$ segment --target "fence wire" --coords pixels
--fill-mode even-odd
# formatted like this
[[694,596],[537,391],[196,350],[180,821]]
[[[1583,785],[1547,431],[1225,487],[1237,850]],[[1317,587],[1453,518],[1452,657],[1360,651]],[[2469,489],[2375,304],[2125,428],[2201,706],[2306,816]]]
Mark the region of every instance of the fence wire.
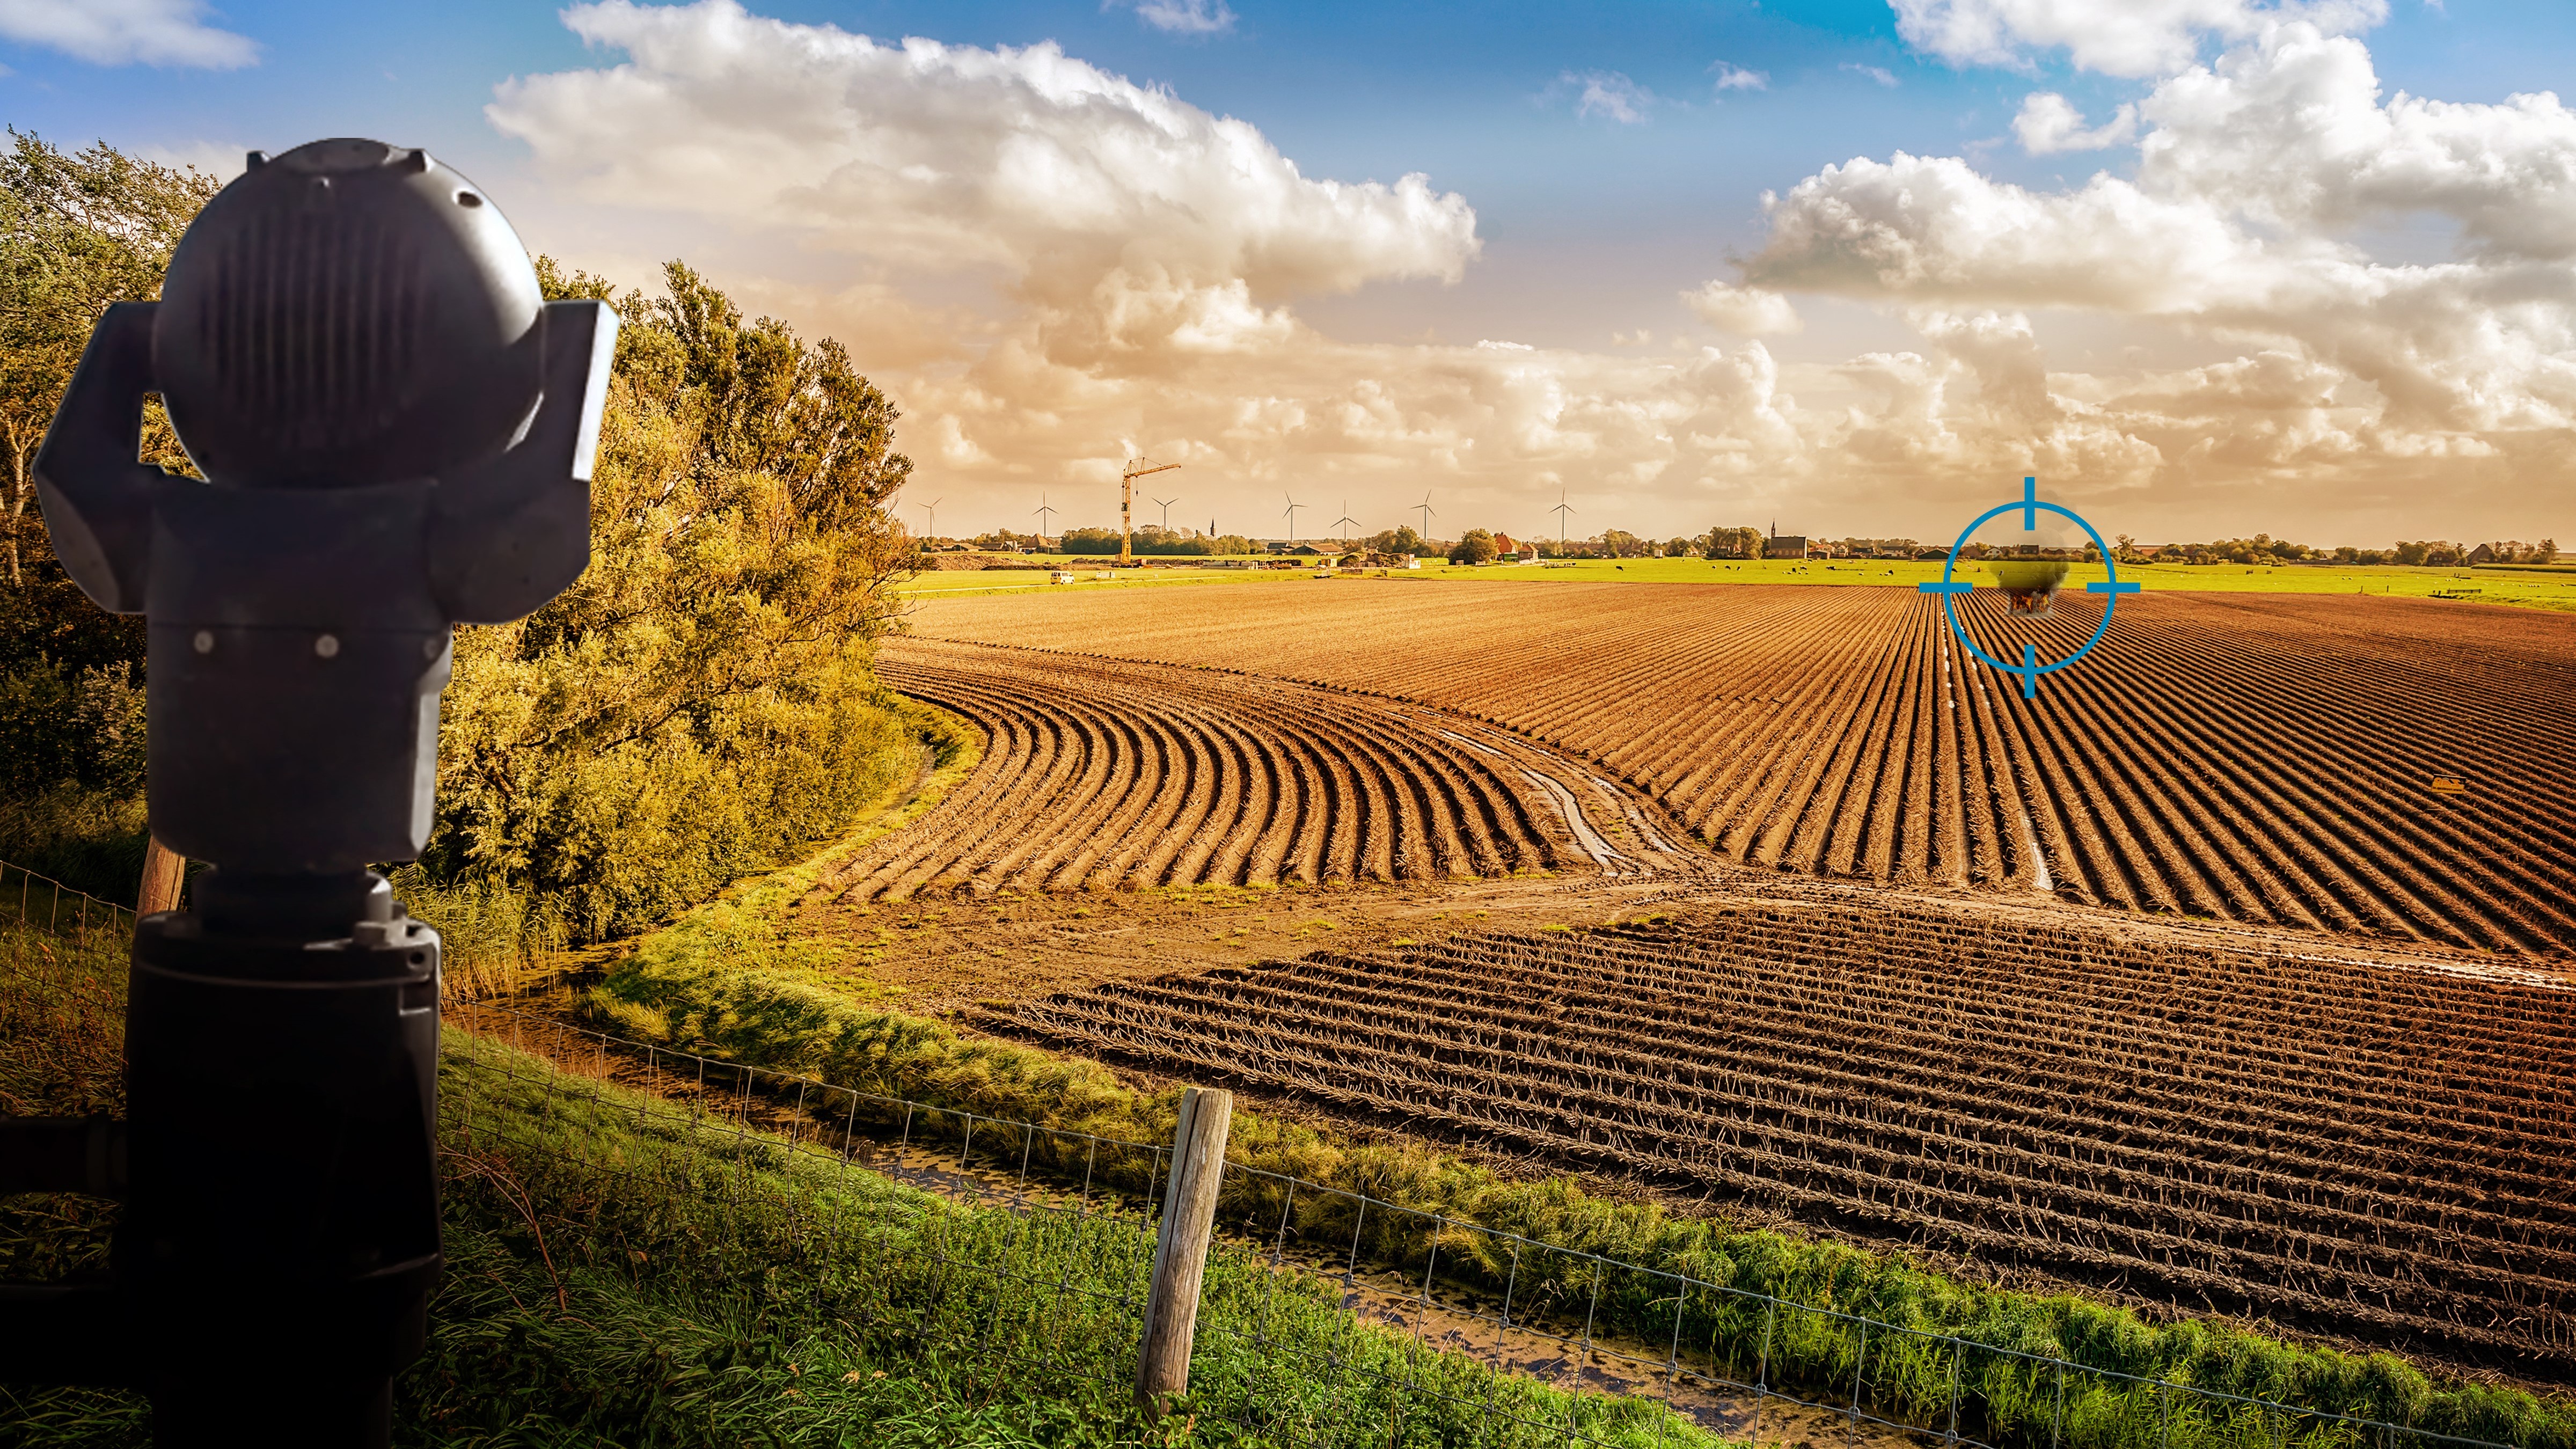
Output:
[[[2508,1446],[2235,1395],[1901,1326],[1593,1254],[1229,1161],[1197,1326],[1188,1406],[1201,1426],[1230,1425],[1245,1442],[1289,1446],[1432,1443],[1481,1446],[1727,1443],[2011,1449],[2504,1449]],[[870,1171],[968,1205],[1000,1209],[1009,1226],[925,1245],[941,1293],[906,1330],[946,1352],[966,1347],[956,1326],[973,1325],[972,1350],[1003,1369],[1081,1376],[1113,1388],[1131,1383],[1169,1147],[1035,1126],[630,1040],[497,1002],[460,1012],[471,1024],[575,1069],[545,1077],[556,1097],[577,1097],[581,1055],[600,1077],[621,1060],[658,1082],[663,1105],[640,1110],[726,1162],[739,1162],[762,1134],[841,1173]],[[1071,1363],[1049,1337],[1048,1315],[994,1311],[1035,1291],[1093,1317],[1085,1342],[1123,1345],[1090,1363]],[[1094,1261],[1117,1263],[1116,1293],[1070,1287],[1061,1252],[1077,1240]],[[831,1224],[842,1254],[883,1251],[868,1222]]]
[[[1895,1325],[1601,1256],[1229,1161],[1197,1327],[1188,1410],[1202,1436],[1223,1426],[1245,1444],[1518,1446],[1728,1442],[1810,1449],[1911,1444],[1956,1449],[2511,1449],[2505,1445],[2272,1402]],[[512,1001],[448,1005],[464,1032],[442,1038],[441,1149],[452,1181],[487,1183],[522,1208],[541,1241],[550,1188],[588,1199],[582,1178],[622,1181],[641,1201],[722,1198],[729,1219],[782,1231],[718,1235],[697,1249],[752,1298],[779,1251],[809,1253],[815,1291],[792,1309],[897,1354],[930,1356],[1029,1383],[1087,1383],[1115,1402],[1132,1386],[1170,1147],[1029,1124],[672,1049],[580,1026]],[[0,921],[90,948],[121,948],[133,931],[133,911],[0,861]],[[906,1214],[866,1185],[885,1178],[980,1212]],[[611,1126],[678,1150],[618,1156],[601,1147]],[[528,1174],[529,1162],[561,1170],[557,1184]],[[517,1047],[511,1054],[477,1050],[477,1037]]]
[[[458,1070],[443,1074],[441,1137],[452,1179],[488,1176],[496,1163],[554,1162],[572,1176],[618,1179],[647,1199],[720,1198],[727,1221],[756,1228],[697,1245],[708,1279],[742,1286],[746,1300],[760,1299],[767,1270],[789,1253],[815,1289],[802,1304],[760,1303],[873,1347],[881,1357],[932,1358],[1026,1385],[1085,1380],[1118,1397],[1133,1383],[1155,1232],[1154,1200],[1168,1166],[1169,1148],[996,1119],[611,1037],[521,1011],[488,1007],[451,1012],[520,1052],[482,1053],[452,1037],[443,1052]],[[868,1190],[871,1175],[923,1190],[971,1211],[922,1214]],[[588,1148],[613,1130],[684,1150],[610,1159]],[[612,1073],[640,1092],[607,1093]]]
[[132,938],[137,915],[131,909],[84,893],[52,878],[0,860],[0,921],[68,937],[81,946],[102,945],[125,946]]

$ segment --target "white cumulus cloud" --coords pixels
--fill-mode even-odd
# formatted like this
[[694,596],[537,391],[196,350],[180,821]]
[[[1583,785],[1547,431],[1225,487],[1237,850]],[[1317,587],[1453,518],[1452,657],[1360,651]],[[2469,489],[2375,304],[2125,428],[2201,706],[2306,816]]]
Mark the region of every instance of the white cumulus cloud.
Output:
[[[1811,176],[1773,204],[1770,242],[1744,269],[1751,284],[1944,306],[2067,307],[2182,323],[2193,336],[2248,340],[2341,376],[2334,394],[2351,409],[2356,447],[2405,451],[2441,434],[2568,429],[2576,420],[2576,117],[2552,96],[2518,96],[2501,105],[2438,103],[2401,95],[2382,103],[2367,51],[2358,39],[2286,23],[2206,67],[2194,67],[2160,84],[2137,112],[2147,127],[2134,180],[2102,174],[2071,190],[2035,191],[1992,180],[1957,158],[1858,159]],[[2442,263],[2379,261],[2347,236],[2356,225],[2430,214],[2458,226],[2458,256]]]
[[[1328,336],[1298,313],[1305,299],[1392,282],[1457,280],[1480,254],[1475,211],[1422,176],[1358,182],[1308,176],[1257,129],[1043,46],[982,49],[768,20],[725,0],[662,8],[607,0],[565,13],[600,62],[502,86],[488,114],[572,192],[610,207],[694,217],[690,251],[748,306],[840,338],[906,411],[901,433],[952,524],[1025,523],[1043,488],[1067,525],[1114,517],[1116,462],[1138,451],[1182,465],[1191,522],[1266,529],[1282,488],[1341,499],[1372,520],[1439,488],[1444,527],[1539,528],[1560,484],[1592,493],[1599,522],[1659,533],[1792,512],[1820,529],[1934,532],[1960,506],[2034,471],[2069,498],[2147,488],[2179,531],[2287,531],[2388,499],[2363,541],[2435,531],[2419,511],[2447,500],[2559,497],[2576,421],[2576,117],[2547,94],[2473,106],[2382,94],[2361,40],[2309,24],[2277,24],[2171,76],[2101,126],[2027,107],[2043,150],[2133,127],[2135,170],[2058,187],[2014,186],[1955,156],[1855,157],[1767,199],[1768,237],[1732,276],[1664,299],[1676,314],[1597,353],[1533,341],[1357,343]],[[2118,319],[2126,335],[2162,339],[2157,361],[2070,360],[2056,330],[2069,310]],[[2356,237],[2428,213],[2457,230],[2457,254],[2444,261],[2376,259]],[[1873,312],[1911,335],[1855,356],[1821,354],[1833,313]],[[1683,327],[1683,313],[1727,335],[1727,345],[1649,352],[1636,344]],[[2491,503],[2480,522],[2453,508],[2451,531],[2539,534]],[[1652,98],[1603,86],[1640,119]]]
[[2076,68],[2136,78],[2174,73],[2194,62],[2206,36],[2241,41],[2282,22],[2306,23],[2332,33],[2367,29],[2386,17],[2386,0],[2051,0],[1891,0],[1900,36],[1909,44],[1955,65],[2028,66],[2026,52],[2064,50]]
[[610,0],[567,10],[566,22],[588,42],[626,52],[626,64],[515,80],[501,87],[488,116],[592,200],[697,213],[735,226],[778,227],[877,262],[926,271],[995,267],[1056,316],[1055,345],[1081,350],[1250,346],[1286,325],[1278,301],[1393,278],[1456,279],[1478,249],[1472,209],[1415,174],[1389,184],[1308,179],[1248,123],[1216,116],[1067,56],[1053,44],[985,50],[913,39],[890,45],[828,26],[796,25],[751,15],[731,0],[661,8]]
[[2136,106],[2123,103],[2103,125],[2087,129],[2083,115],[2060,94],[2041,92],[2028,95],[2014,121],[2014,131],[2025,151],[2033,155],[2099,150],[2128,143],[2136,134]]
[[1776,292],[1733,285],[1714,279],[1699,288],[1682,294],[1685,304],[1702,319],[1720,330],[1751,336],[1787,334],[1799,331],[1802,323],[1788,300]]
[[0,0],[0,38],[58,51],[98,65],[145,64],[162,67],[229,69],[255,64],[260,50],[248,37],[207,24],[208,7],[199,0]]

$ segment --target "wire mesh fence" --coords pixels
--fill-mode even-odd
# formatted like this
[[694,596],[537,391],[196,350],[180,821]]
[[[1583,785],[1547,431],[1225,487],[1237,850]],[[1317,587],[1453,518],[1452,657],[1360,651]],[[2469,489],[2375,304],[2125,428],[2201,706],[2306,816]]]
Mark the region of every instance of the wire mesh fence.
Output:
[[[1226,1163],[1185,1408],[1204,1432],[1217,1424],[1256,1444],[1639,1445],[1643,1444],[1940,1445],[1947,1449],[2408,1449],[2489,1443],[2257,1399],[1899,1325],[1592,1254],[1312,1181]],[[758,1150],[809,1156],[834,1173],[869,1172],[997,1213],[979,1227],[902,1248],[936,1271],[899,1331],[932,1351],[988,1357],[996,1371],[1080,1377],[1112,1389],[1132,1381],[1169,1145],[1120,1141],[1010,1121],[628,1040],[498,1003],[470,1010],[478,1027],[577,1068],[585,1054],[603,1078],[617,1062],[661,1097],[645,1114],[726,1163]],[[878,1224],[840,1221],[834,1250],[867,1262],[890,1251]],[[546,1090],[569,1102],[583,1091],[566,1075]]]
[[[1795,1449],[1913,1444],[1958,1449],[2500,1449],[2504,1446],[2090,1366],[2042,1350],[1939,1334],[1565,1247],[1350,1190],[1227,1162],[1182,1415],[1200,1441],[1291,1446],[1780,1444]],[[451,1003],[442,1051],[441,1148],[451,1192],[489,1193],[525,1221],[538,1255],[548,1255],[547,1225],[578,1221],[587,1244],[630,1241],[635,1275],[680,1268],[764,1315],[793,1317],[863,1344],[880,1361],[935,1361],[1026,1396],[1060,1392],[1092,1413],[1129,1415],[1171,1147],[1019,1122],[622,1038],[520,1002]],[[0,923],[25,954],[122,951],[134,913],[14,866],[0,865]]]
[[[541,1196],[600,1202],[606,1177],[638,1203],[718,1202],[722,1229],[689,1246],[697,1278],[733,1284],[765,1313],[799,1315],[886,1358],[933,1358],[1029,1389],[1048,1384],[1088,1387],[1092,1403],[1122,1403],[1133,1380],[1153,1243],[1155,1195],[1167,1170],[1169,1149],[991,1118],[625,1040],[510,1007],[466,1008],[452,1014],[517,1051],[495,1054],[451,1034],[443,1076],[442,1139],[454,1182],[482,1182],[534,1202]],[[963,1211],[929,1212],[876,1186],[884,1181],[922,1190]],[[802,1302],[777,1302],[767,1285],[783,1265],[806,1287]],[[667,1258],[674,1233],[653,1233]]]
[[[1228,1164],[1229,1232],[1260,1245],[1275,1274],[1329,1280],[1350,1312],[1423,1348],[1469,1355],[1544,1384],[1659,1403],[1673,1420],[1735,1443],[1796,1445],[1935,1444],[1956,1449],[2369,1449],[2486,1443],[2393,1424],[2286,1405],[1906,1327],[1631,1264],[1250,1167]],[[1344,1407],[1334,1394],[1312,1407],[1252,1393],[1231,1406],[1235,1422],[1290,1444],[1327,1443]],[[1488,1399],[1449,1405],[1480,1425],[1548,1431],[1564,1444],[1614,1443],[1584,1421],[1581,1398],[1560,1398],[1542,1418],[1487,1387]],[[1400,1385],[1408,1396],[1442,1396],[1438,1381],[1417,1376]],[[1255,1359],[1294,1355],[1294,1345],[1259,1344]]]
[[68,937],[78,944],[123,947],[131,940],[137,917],[132,909],[84,893],[52,878],[5,861],[0,861],[0,923],[19,925]]

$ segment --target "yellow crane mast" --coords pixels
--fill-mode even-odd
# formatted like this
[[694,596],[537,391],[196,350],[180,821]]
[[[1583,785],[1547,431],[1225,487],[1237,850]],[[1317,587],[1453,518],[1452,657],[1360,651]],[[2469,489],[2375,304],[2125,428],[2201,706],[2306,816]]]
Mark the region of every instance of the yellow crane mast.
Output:
[[1121,533],[1120,566],[1132,563],[1131,536],[1132,485],[1136,479],[1156,473],[1178,469],[1181,465],[1159,463],[1141,456],[1128,461],[1122,474]]

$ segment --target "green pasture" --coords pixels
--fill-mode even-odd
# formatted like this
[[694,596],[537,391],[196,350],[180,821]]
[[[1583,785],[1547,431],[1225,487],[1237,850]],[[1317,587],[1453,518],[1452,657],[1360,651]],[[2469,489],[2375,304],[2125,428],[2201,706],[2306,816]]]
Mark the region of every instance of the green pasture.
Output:
[[[2454,599],[2576,612],[2576,569],[2457,567],[2148,564],[2120,566],[2119,576],[2149,592],[2345,594]],[[1417,571],[1348,570],[1328,582],[1364,577],[1425,581],[1466,579],[1520,582],[1752,583],[1909,588],[1942,578],[1942,563],[1886,560],[1719,560],[1670,558],[1621,560],[1595,559],[1466,566],[1427,562]],[[1097,559],[1048,562],[1077,573],[1074,585],[1051,585],[1044,572],[995,570],[923,573],[904,586],[915,595],[1150,587],[1194,583],[1317,583],[1311,563],[1292,569],[1218,569],[1189,566],[1108,570]],[[2072,592],[2108,576],[2104,566],[2075,566],[2065,587]],[[1956,576],[1990,587],[1994,581],[1984,567],[1963,561]]]

